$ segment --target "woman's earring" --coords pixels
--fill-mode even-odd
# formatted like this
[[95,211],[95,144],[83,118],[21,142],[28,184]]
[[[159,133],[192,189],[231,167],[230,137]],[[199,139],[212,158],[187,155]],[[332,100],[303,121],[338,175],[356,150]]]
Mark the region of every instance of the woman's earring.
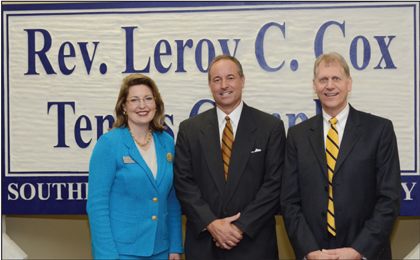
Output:
[[123,111],[123,115],[126,116],[127,115],[126,111]]

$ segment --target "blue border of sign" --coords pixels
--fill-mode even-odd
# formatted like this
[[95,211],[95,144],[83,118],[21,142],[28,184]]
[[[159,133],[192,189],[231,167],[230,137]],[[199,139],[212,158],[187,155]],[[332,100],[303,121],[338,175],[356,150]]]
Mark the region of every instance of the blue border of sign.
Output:
[[[414,15],[414,107],[414,147],[415,155],[414,170],[403,170],[402,173],[416,173],[418,169],[418,163],[416,159],[418,155],[417,119],[418,115],[417,94],[417,58],[416,43],[418,30],[416,22],[417,16],[416,4],[398,3],[388,5],[382,4],[365,6],[359,5],[345,6],[346,2],[249,2],[171,2],[122,2],[60,3],[18,4],[2,4],[2,21],[4,21],[4,11],[42,11],[63,10],[63,12],[56,13],[6,14],[6,32],[2,29],[2,36],[6,34],[6,43],[9,39],[8,20],[10,16],[69,15],[92,14],[106,14],[147,13],[171,13],[188,12],[241,11],[268,10],[313,9],[386,8],[412,7]],[[3,214],[86,214],[85,207],[85,201],[62,201],[58,200],[53,203],[33,200],[25,201],[16,205],[7,200],[7,190],[2,187],[3,204]],[[11,177],[7,176],[8,183],[24,184],[32,181],[36,178],[47,187],[47,183],[63,183],[63,189],[75,183],[87,183],[88,177],[84,176],[58,177],[49,176],[45,177]],[[400,215],[407,216],[420,216],[420,205],[418,201],[420,197],[420,189],[415,189],[411,195],[411,200],[403,200]],[[222,7],[232,6],[228,9],[184,10],[173,10],[131,11],[130,8],[166,8],[181,7],[185,8],[202,7]],[[4,145],[6,131],[4,122],[5,114],[10,112],[3,105],[1,109],[2,117],[2,131],[1,140]],[[402,176],[402,182],[420,184],[420,175]],[[87,174],[88,172],[79,171],[75,172],[68,171],[52,172],[18,172],[18,174],[32,173],[71,174]],[[2,145],[2,179],[6,178],[5,155],[5,146]],[[5,100],[5,94],[4,75],[2,70],[2,100]],[[94,10],[101,9],[103,11],[81,12],[71,13],[67,11],[82,10]],[[4,52],[9,53],[9,45],[2,49],[2,64],[4,64]],[[9,55],[7,55],[6,77],[9,78]],[[10,140],[8,140],[7,154],[10,160]],[[9,106],[9,85],[7,85],[7,101]],[[332,6],[327,7],[319,5],[327,3]],[[16,173],[10,171],[10,161],[8,165],[8,173]],[[256,7],[254,6],[270,5],[270,7]],[[245,7],[239,9],[233,8],[239,6]],[[309,3],[314,6],[303,6]],[[285,5],[298,5],[293,7]],[[9,113],[6,120],[10,118]],[[116,9],[122,11],[109,10]]]

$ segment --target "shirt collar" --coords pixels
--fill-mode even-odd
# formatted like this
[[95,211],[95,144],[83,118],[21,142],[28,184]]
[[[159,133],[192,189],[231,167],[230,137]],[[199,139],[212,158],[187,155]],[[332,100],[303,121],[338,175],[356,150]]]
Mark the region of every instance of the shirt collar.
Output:
[[[348,116],[350,108],[349,105],[348,101],[346,106],[336,117],[338,121],[337,124],[338,124],[343,127],[345,126]],[[326,111],[322,110],[323,116],[324,121],[330,125],[329,120],[333,118],[325,112]]]
[[228,115],[225,114],[221,109],[216,106],[217,115],[219,126],[223,124],[224,125],[226,115],[227,116],[229,116],[231,124],[235,126],[237,126],[239,121],[243,106],[243,101],[241,101],[237,108],[236,108]]

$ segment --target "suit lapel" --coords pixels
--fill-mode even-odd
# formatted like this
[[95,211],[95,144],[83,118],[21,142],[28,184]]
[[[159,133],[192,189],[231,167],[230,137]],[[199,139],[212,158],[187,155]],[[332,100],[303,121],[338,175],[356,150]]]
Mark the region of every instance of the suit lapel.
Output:
[[324,141],[323,120],[322,113],[319,113],[314,120],[311,129],[313,131],[309,136],[310,143],[316,157],[323,171],[326,178],[328,179],[328,173],[326,160],[325,147]]
[[157,187],[160,184],[166,172],[167,161],[166,163],[167,154],[165,152],[165,144],[161,141],[160,137],[160,133],[158,134],[154,132],[153,132],[157,161],[157,179],[156,177]]
[[225,185],[223,165],[223,161],[222,157],[220,139],[219,128],[217,118],[216,108],[213,108],[212,111],[209,111],[209,116],[204,123],[200,129],[199,139],[209,170],[211,174],[221,197],[223,197],[224,193]]
[[335,168],[335,174],[336,174],[354,146],[361,134],[360,128],[358,128],[361,124],[357,111],[350,105],[350,109],[343,136],[341,143],[339,152]]
[[124,143],[128,149],[130,157],[142,168],[144,172],[147,176],[152,184],[156,187],[156,182],[153,175],[151,171],[144,160],[140,154],[140,152],[137,147],[127,127],[123,129],[123,135]]
[[243,174],[256,139],[255,133],[257,129],[256,125],[252,117],[248,106],[244,103],[236,134],[234,138],[234,143],[230,162],[227,181],[226,185],[225,204],[227,204],[234,193],[237,186],[238,185]]

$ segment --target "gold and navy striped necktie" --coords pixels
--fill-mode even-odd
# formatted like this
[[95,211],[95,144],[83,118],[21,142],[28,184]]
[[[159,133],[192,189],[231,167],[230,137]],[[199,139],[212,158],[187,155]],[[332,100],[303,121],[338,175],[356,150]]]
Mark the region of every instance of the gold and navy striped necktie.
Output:
[[329,232],[334,236],[336,236],[335,215],[334,211],[333,192],[333,188],[332,181],[339,150],[339,138],[337,129],[336,124],[339,121],[335,118],[333,118],[329,121],[331,125],[327,135],[326,146],[326,156],[328,169],[329,191],[328,211],[327,216],[327,227]]
[[233,130],[232,126],[230,122],[230,118],[227,116],[225,117],[226,121],[226,124],[223,132],[222,139],[222,152],[224,171],[225,177],[225,181],[227,181],[228,171],[233,145],[234,139]]

